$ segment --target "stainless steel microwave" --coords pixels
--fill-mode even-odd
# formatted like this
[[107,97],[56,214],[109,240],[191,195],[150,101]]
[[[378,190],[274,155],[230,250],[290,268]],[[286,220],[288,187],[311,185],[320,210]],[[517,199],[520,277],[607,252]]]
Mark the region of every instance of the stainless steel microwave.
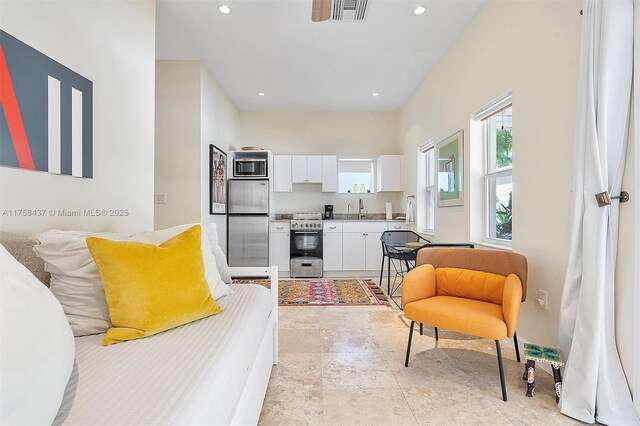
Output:
[[233,176],[236,178],[267,178],[268,176],[267,158],[235,158],[233,164]]

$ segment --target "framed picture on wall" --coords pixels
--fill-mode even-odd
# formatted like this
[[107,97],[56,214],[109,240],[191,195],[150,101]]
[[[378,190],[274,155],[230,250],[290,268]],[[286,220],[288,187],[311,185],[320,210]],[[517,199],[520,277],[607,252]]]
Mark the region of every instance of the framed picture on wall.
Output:
[[438,196],[438,207],[463,206],[463,172],[464,168],[463,159],[463,129],[437,143],[437,174]]
[[218,148],[214,145],[210,143],[210,173],[209,177],[210,191],[210,215],[226,215],[227,211],[226,207],[227,205],[226,187],[227,175],[227,157],[226,153]]

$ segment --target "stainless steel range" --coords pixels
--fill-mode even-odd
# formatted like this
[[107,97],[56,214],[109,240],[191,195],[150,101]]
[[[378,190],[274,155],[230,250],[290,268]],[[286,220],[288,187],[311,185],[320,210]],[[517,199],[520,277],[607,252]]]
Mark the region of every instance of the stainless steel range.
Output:
[[323,232],[323,228],[322,213],[294,213],[293,218],[290,223],[290,276],[296,278],[309,278],[322,277],[323,273],[323,246],[322,242]]

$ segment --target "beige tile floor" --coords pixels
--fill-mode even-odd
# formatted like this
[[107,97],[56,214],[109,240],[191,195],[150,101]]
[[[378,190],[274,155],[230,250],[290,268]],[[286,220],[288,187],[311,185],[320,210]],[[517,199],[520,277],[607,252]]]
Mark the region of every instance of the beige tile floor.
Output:
[[538,372],[535,398],[525,398],[526,385],[522,380],[523,364],[516,363],[514,351],[504,347],[508,402],[502,402],[494,342],[442,331],[438,343],[433,337],[433,330],[425,328],[425,335],[414,334],[409,368],[403,367],[409,326],[401,311],[378,306],[368,307],[280,307],[280,362],[273,370],[260,420],[261,425],[378,424],[400,425],[409,424],[484,424],[499,425],[522,424],[573,424],[572,420],[560,414],[555,402],[553,379],[549,374]]

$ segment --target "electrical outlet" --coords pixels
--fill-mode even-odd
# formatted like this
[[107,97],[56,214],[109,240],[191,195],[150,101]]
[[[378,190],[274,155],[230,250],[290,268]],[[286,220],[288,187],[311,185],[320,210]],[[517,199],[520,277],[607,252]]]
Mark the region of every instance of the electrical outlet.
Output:
[[157,204],[166,204],[167,202],[167,194],[165,193],[162,193],[158,194],[154,194],[154,203]]
[[536,300],[537,303],[539,308],[547,310],[549,309],[548,294],[548,292],[543,290],[539,290],[538,294],[538,298]]

